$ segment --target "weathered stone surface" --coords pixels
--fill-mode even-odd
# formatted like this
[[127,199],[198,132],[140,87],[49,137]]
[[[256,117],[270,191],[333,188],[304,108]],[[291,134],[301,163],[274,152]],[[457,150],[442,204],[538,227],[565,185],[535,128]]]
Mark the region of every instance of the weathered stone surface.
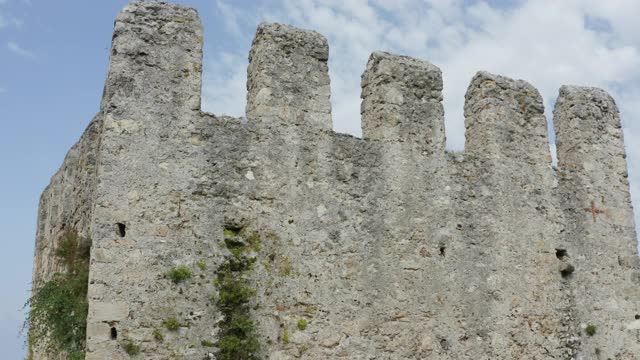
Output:
[[554,109],[559,164],[560,204],[566,218],[563,235],[576,270],[569,284],[571,292],[573,308],[571,313],[576,323],[591,324],[596,327],[596,334],[590,337],[583,333],[576,348],[576,357],[589,358],[598,348],[601,358],[625,358],[634,359],[640,357],[640,331],[632,330],[634,321],[640,317],[640,280],[637,261],[635,228],[629,188],[623,137],[618,110],[613,99],[603,90],[589,87],[563,86]]
[[60,240],[66,230],[76,229],[83,238],[89,235],[93,202],[93,194],[97,180],[96,175],[98,164],[97,155],[101,133],[103,114],[98,114],[93,119],[78,142],[69,151],[61,167],[53,177],[41,196],[39,205],[33,275],[33,283],[36,287],[43,280],[47,280],[52,273],[60,270],[60,264],[56,263],[54,254]]
[[[61,167],[52,178],[49,184],[41,195],[39,204],[33,272],[32,286],[36,288],[45,281],[49,280],[54,273],[64,270],[55,255],[61,240],[68,230],[75,229],[83,240],[89,241],[93,207],[93,198],[97,182],[98,154],[103,117],[99,112],[92,120],[78,142],[72,147],[66,156]],[[32,347],[34,359],[46,358],[47,353],[36,344]]]
[[263,23],[258,26],[249,56],[248,78],[247,87],[248,93],[247,116],[250,121],[266,121],[277,118],[290,124],[303,124],[327,130],[332,129],[330,97],[330,83],[327,64],[329,53],[327,40],[317,32],[297,29],[288,25]]
[[376,52],[371,55],[362,78],[362,96],[363,100],[361,105],[363,137],[368,140],[395,141],[406,142],[414,146],[424,147],[428,151],[444,151],[445,142],[444,127],[444,112],[442,104],[442,77],[440,69],[430,63],[405,56],[400,56],[382,52]]
[[106,303],[94,302],[92,307],[89,313],[89,317],[93,319],[97,322],[106,322],[104,323],[119,322],[125,320],[129,314],[129,308],[127,303]]
[[[639,331],[640,272],[619,119],[614,101],[601,89],[562,87],[555,111],[559,169],[552,168],[541,95],[528,83],[480,71],[472,80],[466,95],[466,151],[445,152],[441,70],[428,62],[385,53],[373,53],[362,79],[363,139],[331,132],[327,42],[320,34],[279,24],[261,24],[253,44],[248,72],[247,122],[200,112],[202,28],[194,10],[175,5],[145,2],[129,4],[116,20],[110,69],[101,110],[43,194],[40,211],[34,279],[45,278],[56,269],[51,256],[64,226],[73,226],[93,239],[89,297],[87,359],[125,359],[120,341],[132,340],[141,346],[143,359],[213,359],[217,350],[202,344],[217,341],[222,314],[209,297],[217,291],[212,280],[230,252],[225,246],[237,233],[261,238],[250,254],[257,259],[249,278],[256,292],[251,308],[265,359],[607,359],[635,359],[640,352]],[[179,264],[191,268],[192,278],[176,284],[166,277],[168,271]],[[176,316],[181,326],[176,332],[164,329],[164,320]],[[162,329],[164,342],[153,340],[153,329]],[[584,332],[588,324],[598,328],[592,337]],[[118,329],[118,340],[109,336],[112,326]],[[302,331],[296,324],[304,318],[309,323]],[[247,239],[236,242],[249,247]]]

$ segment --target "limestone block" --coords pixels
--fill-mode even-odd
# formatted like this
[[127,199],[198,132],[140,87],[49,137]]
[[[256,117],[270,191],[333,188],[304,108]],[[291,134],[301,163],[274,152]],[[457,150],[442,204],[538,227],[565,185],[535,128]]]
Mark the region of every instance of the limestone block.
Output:
[[106,322],[121,321],[125,320],[129,313],[129,308],[128,304],[124,303],[116,303],[96,302],[92,302],[89,311],[89,318],[93,321],[101,321]]

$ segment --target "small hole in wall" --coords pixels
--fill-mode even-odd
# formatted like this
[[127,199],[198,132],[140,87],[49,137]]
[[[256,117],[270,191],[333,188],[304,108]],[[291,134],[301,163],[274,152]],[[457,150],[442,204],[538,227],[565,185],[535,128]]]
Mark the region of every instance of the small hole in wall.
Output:
[[111,340],[116,340],[118,335],[117,333],[117,329],[115,327],[111,327],[110,332],[110,336]]
[[640,320],[640,314],[636,314],[635,317],[636,320]]
[[447,339],[442,338],[444,339],[440,339],[440,345],[443,350],[447,351],[449,348],[449,344],[447,340]]
[[567,278],[571,277],[571,276],[575,270],[575,268],[574,266],[570,264],[566,264],[560,271],[561,272],[561,276],[566,279]]
[[441,245],[439,249],[440,256],[441,256],[445,257],[446,255],[446,246],[442,245]]
[[556,257],[559,259],[563,259],[568,256],[567,250],[565,249],[556,249]]
[[119,237],[125,237],[126,233],[126,225],[122,223],[116,223],[116,233],[117,233]]

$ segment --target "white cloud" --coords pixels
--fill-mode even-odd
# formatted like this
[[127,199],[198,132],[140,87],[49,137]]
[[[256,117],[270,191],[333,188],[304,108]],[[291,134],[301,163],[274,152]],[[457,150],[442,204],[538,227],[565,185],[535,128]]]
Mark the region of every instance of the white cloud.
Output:
[[[230,29],[239,29],[249,39],[260,20],[286,22],[300,27],[313,29],[328,37],[331,50],[330,68],[334,130],[360,135],[360,77],[370,53],[376,50],[386,50],[428,60],[442,68],[444,80],[444,100],[449,149],[461,149],[464,145],[464,121],[463,116],[464,94],[471,78],[476,71],[485,70],[511,77],[525,79],[538,88],[544,98],[549,119],[560,86],[564,84],[590,85],[605,88],[616,98],[622,114],[628,152],[628,160],[638,224],[640,224],[640,164],[640,141],[640,23],[636,20],[640,11],[640,1],[632,0],[603,1],[599,0],[574,0],[560,1],[524,0],[505,8],[498,8],[483,1],[470,2],[459,0],[370,0],[280,0],[254,13],[226,4],[224,12],[232,15]],[[205,103],[213,110],[238,115],[244,112],[245,89],[246,53],[225,54],[234,61],[219,60],[215,66],[211,65],[205,85]]]
[[203,102],[202,106],[205,111],[211,111],[217,114],[236,115],[244,115],[246,100],[246,71],[248,64],[247,56],[240,56],[236,54],[228,53],[216,54],[216,60],[207,61],[204,65],[203,94]]
[[238,17],[238,13],[235,8],[227,4],[221,0],[216,0],[216,8],[220,13],[224,20],[226,30],[233,35],[238,36],[241,34],[240,26]]
[[15,42],[9,41],[7,44],[8,49],[15,54],[22,57],[31,59],[35,58],[35,55],[30,51],[23,48]]

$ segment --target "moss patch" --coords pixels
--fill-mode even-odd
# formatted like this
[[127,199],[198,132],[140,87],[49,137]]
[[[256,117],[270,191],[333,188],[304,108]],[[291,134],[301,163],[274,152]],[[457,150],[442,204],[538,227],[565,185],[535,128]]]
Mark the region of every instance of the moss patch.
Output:
[[85,358],[86,321],[88,310],[87,292],[88,288],[90,245],[91,241],[79,237],[76,231],[67,231],[64,236],[55,254],[57,259],[64,268],[63,272],[55,273],[50,280],[37,287],[25,305],[30,307],[25,324],[29,329],[29,348],[34,344],[41,344],[46,351],[54,355],[66,354],[66,358],[72,360],[80,360]]

